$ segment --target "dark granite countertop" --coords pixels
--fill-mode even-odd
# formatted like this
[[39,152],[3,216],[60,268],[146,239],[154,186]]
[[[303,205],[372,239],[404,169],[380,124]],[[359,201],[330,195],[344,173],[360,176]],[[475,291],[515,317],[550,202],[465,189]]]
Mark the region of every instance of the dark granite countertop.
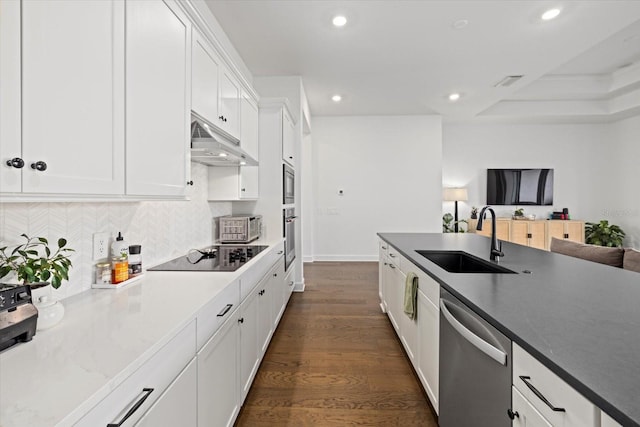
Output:
[[[593,403],[624,426],[640,426],[640,314],[640,274],[575,258],[504,242],[502,248],[505,255],[498,264],[521,274],[463,274],[449,273],[420,255],[415,250],[463,250],[488,261],[490,249],[490,239],[474,234],[378,233],[380,237],[390,244],[473,310],[527,351]],[[523,274],[523,270],[530,270],[533,274]]]

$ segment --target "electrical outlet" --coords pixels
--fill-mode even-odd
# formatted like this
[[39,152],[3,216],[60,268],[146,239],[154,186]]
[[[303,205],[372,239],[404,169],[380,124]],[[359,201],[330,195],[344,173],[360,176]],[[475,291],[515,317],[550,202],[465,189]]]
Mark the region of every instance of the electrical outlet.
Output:
[[95,261],[108,258],[109,247],[108,246],[110,237],[110,233],[102,232],[100,233],[93,233],[93,260]]

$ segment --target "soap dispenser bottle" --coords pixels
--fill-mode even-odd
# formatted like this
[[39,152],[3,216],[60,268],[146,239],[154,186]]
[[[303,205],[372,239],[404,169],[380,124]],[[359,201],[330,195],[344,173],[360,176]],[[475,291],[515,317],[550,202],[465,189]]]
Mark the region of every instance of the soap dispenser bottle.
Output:
[[120,231],[115,241],[112,243],[111,250],[112,257],[119,257],[124,256],[129,257],[129,245],[124,239]]

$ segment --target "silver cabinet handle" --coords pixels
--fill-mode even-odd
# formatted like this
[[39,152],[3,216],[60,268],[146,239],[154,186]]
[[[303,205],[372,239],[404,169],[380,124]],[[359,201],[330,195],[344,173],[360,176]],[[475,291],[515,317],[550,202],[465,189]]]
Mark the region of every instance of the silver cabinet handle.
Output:
[[217,317],[222,317],[227,314],[229,310],[233,307],[233,304],[227,304],[217,315]]
[[506,366],[507,362],[507,354],[476,335],[468,329],[454,317],[454,316],[448,309],[444,300],[440,299],[440,308],[445,318],[458,333],[478,349],[502,365]]
[[396,256],[395,254],[391,253],[388,255],[393,258],[397,257]]
[[289,284],[289,286],[293,286],[294,285],[294,281],[291,281]]
[[387,247],[386,246],[382,246],[380,247],[384,250],[387,250]]
[[391,267],[389,268],[395,269],[396,267],[392,264],[387,264]]
[[111,423],[107,424],[107,427],[119,427],[137,411],[154,390],[153,388],[143,388],[143,390],[139,396],[140,397],[119,422],[115,423]]
[[276,254],[279,255],[280,255],[284,253],[283,251],[280,251]]

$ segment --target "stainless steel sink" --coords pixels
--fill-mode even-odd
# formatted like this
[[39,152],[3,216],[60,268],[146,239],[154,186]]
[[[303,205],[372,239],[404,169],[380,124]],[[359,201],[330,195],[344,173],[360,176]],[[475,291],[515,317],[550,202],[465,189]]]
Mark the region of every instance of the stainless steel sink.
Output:
[[511,270],[462,251],[445,251],[423,250],[417,250],[418,253],[445,270],[452,273],[480,273],[503,274],[518,274]]

